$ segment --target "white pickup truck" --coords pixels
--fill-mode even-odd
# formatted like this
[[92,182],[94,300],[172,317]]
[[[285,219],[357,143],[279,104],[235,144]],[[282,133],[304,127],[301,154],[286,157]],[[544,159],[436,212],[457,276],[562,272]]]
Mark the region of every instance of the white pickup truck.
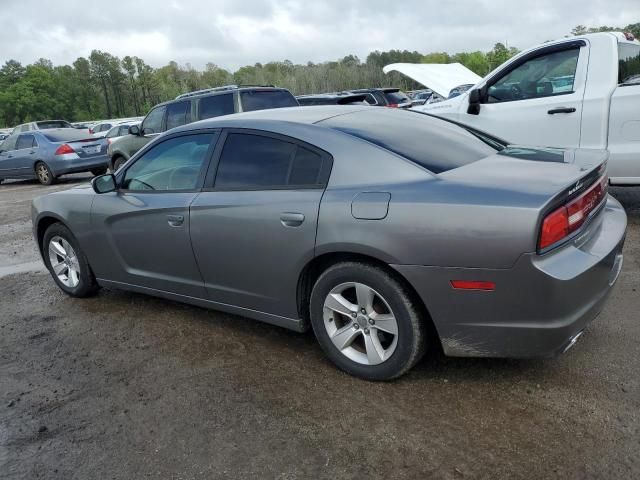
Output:
[[[629,34],[617,33],[596,33],[549,42],[524,51],[499,67],[462,95],[442,102],[421,106],[416,109],[464,123],[514,143],[555,147],[607,149],[611,152],[608,167],[611,184],[640,185],[640,43]],[[430,88],[429,80],[422,75],[419,82]]]

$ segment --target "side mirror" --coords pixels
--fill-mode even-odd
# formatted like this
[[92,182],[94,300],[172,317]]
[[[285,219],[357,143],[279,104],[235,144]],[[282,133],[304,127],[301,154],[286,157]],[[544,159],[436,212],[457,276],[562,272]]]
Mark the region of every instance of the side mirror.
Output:
[[101,194],[111,192],[117,190],[116,177],[112,174],[105,174],[96,177],[92,179],[91,184],[93,189],[97,194]]
[[469,94],[469,104],[467,112],[468,114],[477,115],[480,113],[481,99],[481,93],[479,89],[472,89]]
[[135,125],[129,127],[128,132],[130,135],[134,135],[139,136],[140,134],[140,130],[139,126]]

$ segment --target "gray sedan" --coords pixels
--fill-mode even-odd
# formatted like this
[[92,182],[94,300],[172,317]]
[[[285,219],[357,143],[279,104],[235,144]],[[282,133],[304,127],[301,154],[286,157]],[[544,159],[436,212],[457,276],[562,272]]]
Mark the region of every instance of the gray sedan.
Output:
[[251,112],[207,120],[171,130],[146,146],[113,174],[96,177],[90,185],[40,197],[33,202],[33,235],[57,286],[70,295],[83,298],[104,286],[140,292],[246,316],[301,332],[311,326],[323,350],[338,367],[354,375],[373,380],[393,379],[409,370],[430,346],[452,356],[525,357],[555,355],[571,347],[589,322],[597,316],[620,271],[627,216],[618,202],[607,194],[606,151],[541,149],[513,146],[475,130],[415,112],[354,106],[332,106]]
[[42,184],[49,185],[55,182],[60,175],[89,171],[96,175],[104,174],[108,169],[107,140],[91,138],[87,132],[72,128],[61,128],[59,129],[37,130],[11,135],[0,145],[0,183],[5,179],[28,179],[37,178]]

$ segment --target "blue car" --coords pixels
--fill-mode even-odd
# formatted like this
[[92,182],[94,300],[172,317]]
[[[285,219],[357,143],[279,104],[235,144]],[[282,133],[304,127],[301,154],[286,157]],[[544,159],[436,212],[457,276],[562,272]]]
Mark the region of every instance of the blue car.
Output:
[[60,175],[89,171],[95,175],[100,175],[106,173],[108,164],[107,149],[107,139],[91,138],[87,132],[71,128],[52,129],[32,131],[10,135],[0,146],[0,183],[5,179],[30,179],[37,178],[43,185],[52,185]]

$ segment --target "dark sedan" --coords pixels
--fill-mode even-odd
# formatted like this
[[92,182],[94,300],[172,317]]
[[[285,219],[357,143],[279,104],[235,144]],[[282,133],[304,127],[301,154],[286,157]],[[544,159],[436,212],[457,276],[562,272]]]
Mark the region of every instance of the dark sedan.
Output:
[[40,197],[32,203],[34,234],[45,263],[58,287],[71,296],[82,297],[95,293],[100,286],[120,288],[230,312],[299,331],[312,327],[323,350],[339,367],[352,374],[374,380],[392,379],[408,371],[430,347],[439,344],[448,356],[527,357],[556,354],[571,347],[589,322],[598,314],[621,269],[627,215],[617,201],[607,195],[606,151],[540,149],[508,145],[481,132],[416,112],[356,106],[321,106],[245,113],[206,120],[171,130],[146,146],[115,173],[94,178],[91,185]]
[[91,171],[94,175],[100,175],[106,172],[109,160],[107,156],[107,143],[106,139],[91,138],[87,132],[72,128],[62,128],[58,129],[37,130],[11,135],[0,145],[0,182],[6,179],[28,179],[37,178],[42,184],[49,185],[55,182],[59,176],[66,174]]

